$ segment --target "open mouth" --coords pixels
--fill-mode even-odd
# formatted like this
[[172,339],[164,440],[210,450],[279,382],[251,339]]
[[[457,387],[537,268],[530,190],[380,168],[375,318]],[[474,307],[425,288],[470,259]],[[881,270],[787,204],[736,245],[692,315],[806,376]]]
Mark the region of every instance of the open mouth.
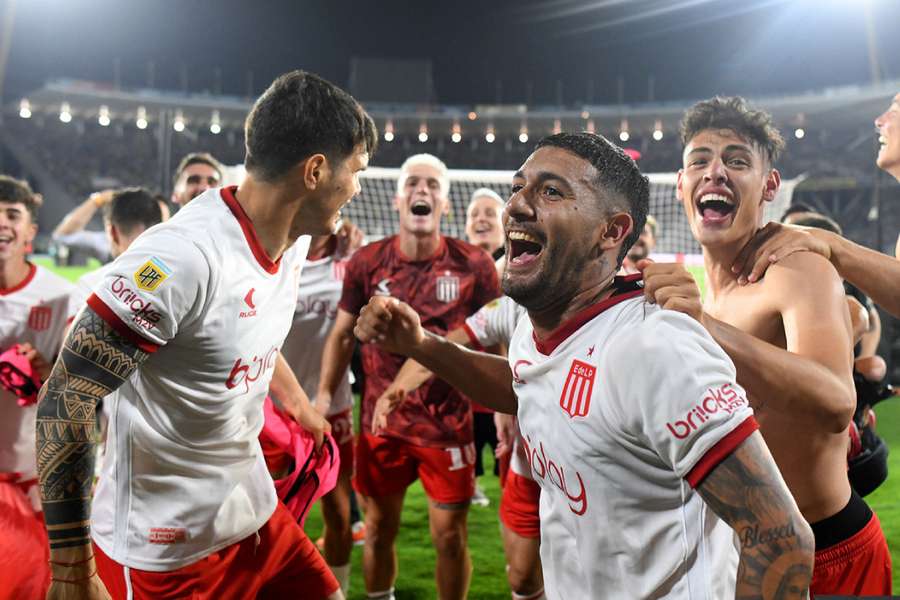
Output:
[[886,137],[883,135],[879,135],[878,138],[878,142],[880,146],[882,148],[888,145],[888,141]]
[[474,232],[477,234],[483,234],[492,232],[493,228],[489,225],[476,225],[474,228]]
[[507,236],[509,241],[509,256],[508,263],[517,266],[526,265],[536,260],[543,250],[543,244],[533,235],[520,231],[510,231]]
[[735,210],[735,205],[733,200],[722,194],[710,193],[703,195],[697,204],[699,212],[704,222],[716,223],[725,221]]
[[416,216],[429,216],[432,212],[432,208],[430,204],[424,201],[414,201],[410,208],[411,213]]

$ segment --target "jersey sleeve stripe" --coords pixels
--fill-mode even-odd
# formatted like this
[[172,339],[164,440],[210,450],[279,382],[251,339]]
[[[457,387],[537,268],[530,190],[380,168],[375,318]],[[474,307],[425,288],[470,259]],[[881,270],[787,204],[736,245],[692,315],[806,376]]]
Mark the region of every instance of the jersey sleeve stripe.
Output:
[[469,339],[472,344],[472,348],[478,351],[485,352],[485,349],[479,340],[477,336],[468,323],[463,323],[462,327],[464,331],[467,335]]
[[152,342],[141,336],[133,330],[111,309],[96,295],[92,294],[87,301],[88,306],[92,309],[118,333],[142,350],[148,353],[153,353],[159,348],[158,344]]
[[760,427],[752,414],[709,449],[684,478],[690,484],[692,488],[696,489],[716,466],[726,458],[746,439]]

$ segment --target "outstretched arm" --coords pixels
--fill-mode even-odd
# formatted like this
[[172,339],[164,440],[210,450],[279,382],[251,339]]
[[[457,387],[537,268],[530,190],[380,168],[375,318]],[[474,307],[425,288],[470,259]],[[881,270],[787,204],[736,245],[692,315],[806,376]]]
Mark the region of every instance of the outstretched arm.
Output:
[[89,597],[104,598],[105,592],[96,574],[90,543],[90,507],[95,455],[95,409],[101,399],[122,385],[150,355],[122,336],[90,308],[86,307],[71,328],[58,358],[40,394],[37,416],[36,442],[37,464],[44,515],[51,549],[51,564],[55,581],[51,589],[51,597],[55,587],[73,585],[59,580],[83,580],[81,585],[88,585],[100,591]]
[[775,600],[807,598],[808,589],[811,581],[815,543],[811,529],[802,516],[758,430],[750,435],[740,446],[713,469],[696,489],[713,512],[734,529],[740,542],[741,556],[737,575],[736,598]]
[[375,295],[361,311],[354,330],[355,335],[364,343],[376,342],[390,352],[403,354],[412,358],[467,396],[486,407],[502,412],[515,414],[517,410],[517,400],[512,388],[512,375],[506,359],[490,354],[469,350],[440,336],[428,332],[422,328],[418,315],[410,306],[394,298]]

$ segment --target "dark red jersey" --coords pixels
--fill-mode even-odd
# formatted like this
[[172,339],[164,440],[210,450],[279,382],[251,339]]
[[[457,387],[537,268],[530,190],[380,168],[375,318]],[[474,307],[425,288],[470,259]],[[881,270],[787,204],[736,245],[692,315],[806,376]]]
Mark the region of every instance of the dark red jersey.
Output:
[[[423,327],[441,336],[464,323],[466,317],[500,295],[499,284],[495,267],[489,255],[478,247],[456,239],[442,236],[439,248],[431,258],[417,261],[410,260],[400,250],[397,236],[392,236],[366,246],[357,251],[347,264],[340,308],[356,316],[373,295],[389,295],[408,303],[420,316]],[[472,441],[472,415],[470,401],[445,382],[432,377],[405,401],[388,419],[388,427],[382,435],[399,438],[420,446],[441,446],[466,444]],[[362,347],[363,368],[366,375],[361,414],[362,430],[369,432],[375,403],[393,380],[406,358],[385,352],[372,343]]]

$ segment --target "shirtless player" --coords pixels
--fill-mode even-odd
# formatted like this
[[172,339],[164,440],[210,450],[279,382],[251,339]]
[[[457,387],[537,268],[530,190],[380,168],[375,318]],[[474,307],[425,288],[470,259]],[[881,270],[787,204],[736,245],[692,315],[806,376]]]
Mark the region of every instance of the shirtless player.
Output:
[[[694,235],[703,248],[708,296],[699,319],[736,364],[739,383],[746,389],[764,437],[816,540],[816,563],[811,592],[833,594],[889,594],[891,582],[890,556],[877,518],[858,494],[852,493],[847,474],[847,429],[855,407],[855,391],[852,376],[852,336],[841,278],[827,260],[813,253],[798,253],[772,266],[758,286],[740,286],[731,266],[735,256],[760,227],[764,202],[774,199],[781,179],[773,164],[784,144],[767,113],[749,109],[741,98],[716,98],[699,103],[687,112],[682,123],[683,163],[676,186]],[[697,288],[689,274],[679,265],[645,265],[645,295],[658,301],[681,295],[680,285]]]

